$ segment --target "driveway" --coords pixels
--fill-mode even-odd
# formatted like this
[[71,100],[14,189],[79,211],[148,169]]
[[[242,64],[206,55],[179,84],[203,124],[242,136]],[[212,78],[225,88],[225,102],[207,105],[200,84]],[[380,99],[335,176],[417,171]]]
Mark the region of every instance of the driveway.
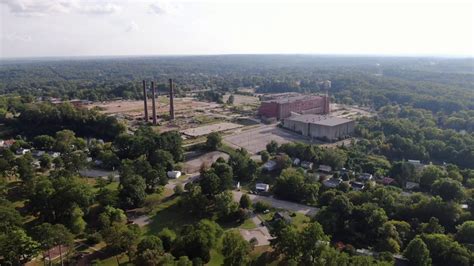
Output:
[[[283,209],[291,211],[300,213],[311,216],[315,215],[319,209],[318,208],[305,205],[287,201],[281,200],[276,199],[272,197],[261,196],[261,195],[248,194],[253,203],[260,201],[266,202],[273,207],[279,209]],[[243,193],[240,191],[233,191],[233,196],[235,201],[239,201]]]

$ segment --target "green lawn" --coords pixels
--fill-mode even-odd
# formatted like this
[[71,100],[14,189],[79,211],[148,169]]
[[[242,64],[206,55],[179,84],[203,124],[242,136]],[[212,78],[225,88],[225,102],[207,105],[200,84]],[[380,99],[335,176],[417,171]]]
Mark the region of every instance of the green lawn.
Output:
[[301,213],[295,213],[295,215],[296,216],[292,217],[292,223],[299,229],[303,229],[304,226],[309,222],[310,222],[310,218],[307,216]]
[[214,266],[218,266],[223,265],[224,260],[224,256],[220,253],[220,251],[216,249],[212,249],[211,252],[211,258],[209,262],[205,265]]
[[174,197],[164,201],[153,209],[152,221],[149,225],[144,228],[147,234],[155,234],[159,233],[162,229],[166,227],[173,230],[178,231],[183,225],[188,224],[193,224],[199,221],[184,210],[178,206],[179,197]]
[[254,222],[249,218],[250,219],[246,219],[239,227],[239,228],[244,229],[252,229],[256,228],[256,226]]
[[[98,261],[96,265],[95,263],[94,265],[105,266],[117,266],[117,260],[116,256],[112,256],[108,258],[103,260]],[[129,260],[127,255],[124,253],[119,257],[119,261],[120,265],[127,265],[129,264]]]

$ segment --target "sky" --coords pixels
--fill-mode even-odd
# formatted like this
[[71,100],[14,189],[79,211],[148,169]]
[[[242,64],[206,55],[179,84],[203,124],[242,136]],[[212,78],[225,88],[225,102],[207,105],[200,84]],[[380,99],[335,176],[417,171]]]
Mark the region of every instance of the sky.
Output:
[[223,0],[191,1],[151,0],[0,0],[0,58],[24,57],[79,56],[178,55],[231,54],[312,54],[417,56],[474,56],[474,1],[468,0],[316,0],[312,1],[284,0]]

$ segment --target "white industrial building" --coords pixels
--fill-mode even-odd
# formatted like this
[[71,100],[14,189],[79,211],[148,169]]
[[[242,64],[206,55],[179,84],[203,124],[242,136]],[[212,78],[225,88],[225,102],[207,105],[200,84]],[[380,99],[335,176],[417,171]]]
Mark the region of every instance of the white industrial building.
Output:
[[312,138],[321,139],[325,139],[331,141],[337,140],[345,138],[349,136],[353,133],[355,126],[355,122],[349,119],[337,117],[324,116],[309,114],[304,115],[297,115],[287,118],[282,121],[282,126],[287,129],[297,132],[305,136]]

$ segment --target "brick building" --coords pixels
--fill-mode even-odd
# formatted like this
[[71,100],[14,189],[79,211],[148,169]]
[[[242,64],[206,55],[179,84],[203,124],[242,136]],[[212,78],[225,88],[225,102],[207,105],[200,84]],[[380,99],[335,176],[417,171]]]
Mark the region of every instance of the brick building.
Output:
[[329,114],[330,110],[330,102],[328,96],[304,95],[298,95],[300,96],[285,97],[268,100],[263,102],[259,108],[258,113],[261,116],[268,118],[275,118],[279,120],[286,118],[291,116],[291,113],[310,114]]

